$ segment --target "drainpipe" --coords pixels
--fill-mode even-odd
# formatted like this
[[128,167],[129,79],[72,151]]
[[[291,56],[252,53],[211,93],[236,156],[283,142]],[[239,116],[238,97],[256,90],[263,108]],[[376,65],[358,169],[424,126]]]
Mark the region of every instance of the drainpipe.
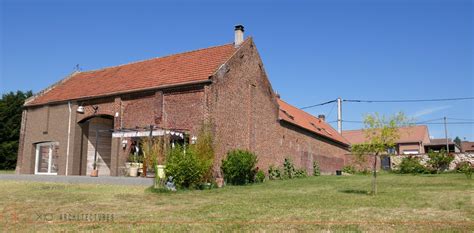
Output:
[[66,160],[66,168],[65,175],[68,176],[68,165],[69,159],[70,141],[71,123],[71,117],[72,113],[71,108],[71,103],[72,102],[68,101],[68,108],[69,112],[68,127],[67,143]]

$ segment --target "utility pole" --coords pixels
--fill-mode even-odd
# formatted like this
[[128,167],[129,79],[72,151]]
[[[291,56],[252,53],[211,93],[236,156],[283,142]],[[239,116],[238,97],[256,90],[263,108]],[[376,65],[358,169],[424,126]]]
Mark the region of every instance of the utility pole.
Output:
[[446,147],[446,152],[449,153],[449,144],[447,132],[447,119],[448,118],[444,117],[444,127],[445,131]]
[[342,100],[339,96],[337,99],[337,106],[338,110],[337,115],[337,119],[338,133],[342,134]]

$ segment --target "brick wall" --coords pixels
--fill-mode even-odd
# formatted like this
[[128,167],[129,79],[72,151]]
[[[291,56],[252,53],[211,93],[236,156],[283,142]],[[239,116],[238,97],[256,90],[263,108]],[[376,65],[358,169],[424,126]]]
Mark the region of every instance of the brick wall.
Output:
[[297,167],[307,169],[308,173],[312,172],[312,159],[321,160],[321,167],[327,172],[342,168],[344,164],[344,154],[348,153],[346,147],[325,139],[302,129],[279,121],[278,116],[279,109],[274,92],[264,70],[262,62],[253,41],[249,38],[238,51],[225,65],[220,68],[212,78],[214,83],[210,87],[207,94],[210,116],[215,126],[216,154],[216,162],[215,171],[216,175],[221,175],[219,168],[221,161],[229,150],[236,149],[247,149],[257,154],[259,160],[258,167],[266,172],[270,165],[281,166],[285,158],[291,158]]
[[[104,115],[114,118],[114,128],[144,128],[150,125],[187,131],[192,135],[196,135],[201,123],[206,120],[212,122],[216,145],[215,175],[220,175],[220,163],[228,151],[234,149],[247,149],[256,153],[259,159],[258,167],[266,172],[270,165],[281,166],[285,158],[291,158],[297,167],[304,168],[311,174],[313,160],[319,161],[323,172],[332,172],[342,168],[346,161],[344,155],[349,153],[344,145],[339,144],[293,125],[278,120],[279,109],[274,92],[266,74],[261,60],[253,41],[249,38],[227,63],[222,66],[211,78],[213,83],[209,85],[199,85],[129,94],[72,103],[71,145],[72,161],[70,167],[72,174],[86,175],[84,167],[85,145],[88,139],[87,120],[94,116]],[[27,107],[24,133],[20,144],[22,149],[19,153],[20,163],[18,170],[22,173],[32,173],[34,164],[34,144],[43,141],[58,141],[60,149],[60,174],[64,174],[68,116],[68,104],[60,104],[51,106],[35,107]],[[117,168],[123,165],[128,156],[128,151],[122,149],[120,139],[112,139],[112,148],[111,175],[121,174]],[[79,104],[85,107],[85,114],[75,113]],[[45,128],[49,129],[47,134],[42,133]]]
[[[105,116],[114,118],[114,129],[127,128],[132,129],[149,127],[149,125],[179,129],[195,134],[204,118],[204,86],[197,86],[175,89],[147,92],[95,99],[71,103],[71,124],[69,156],[69,175],[86,175],[87,151],[88,131],[88,120],[98,116]],[[65,175],[68,124],[69,116],[68,103],[24,108],[22,130],[18,155],[17,173],[26,174],[33,174],[35,163],[35,143],[50,141],[59,142],[59,159],[58,164],[59,168],[58,175]],[[111,176],[121,174],[116,168],[123,165],[128,157],[128,151],[122,149],[120,139],[113,139],[112,146]],[[78,105],[84,106],[84,113],[82,114],[76,112]]]

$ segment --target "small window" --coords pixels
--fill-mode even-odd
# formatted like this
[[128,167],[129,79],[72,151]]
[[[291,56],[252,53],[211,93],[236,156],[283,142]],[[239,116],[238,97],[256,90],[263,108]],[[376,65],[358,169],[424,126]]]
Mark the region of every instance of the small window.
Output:
[[403,154],[419,154],[419,151],[417,150],[405,150],[404,149]]

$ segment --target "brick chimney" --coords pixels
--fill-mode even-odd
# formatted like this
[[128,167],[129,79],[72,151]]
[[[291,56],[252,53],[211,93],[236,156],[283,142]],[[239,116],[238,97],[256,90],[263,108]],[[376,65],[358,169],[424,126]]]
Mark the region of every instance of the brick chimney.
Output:
[[244,39],[244,26],[242,25],[236,25],[235,28],[235,37],[234,46],[237,47],[238,47],[243,43]]
[[318,115],[318,118],[322,121],[324,122],[325,120],[325,115],[321,114],[322,115]]

